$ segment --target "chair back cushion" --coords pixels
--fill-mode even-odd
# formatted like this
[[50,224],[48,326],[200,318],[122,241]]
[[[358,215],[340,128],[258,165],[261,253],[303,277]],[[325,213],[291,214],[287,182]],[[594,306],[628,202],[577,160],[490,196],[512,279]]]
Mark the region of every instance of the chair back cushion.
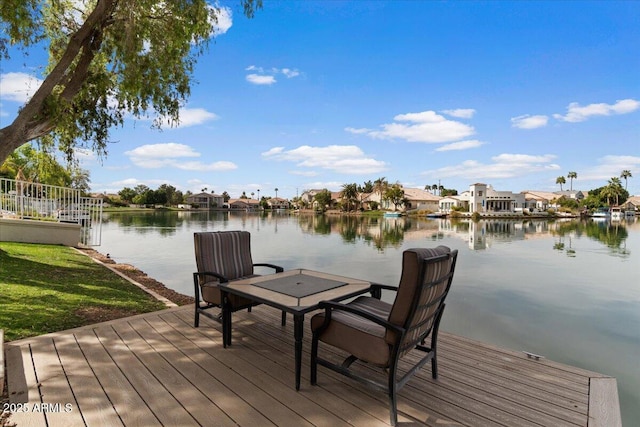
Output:
[[[413,348],[430,333],[440,309],[443,305],[451,283],[457,255],[457,251],[451,251],[447,246],[439,246],[435,248],[423,248],[406,250],[403,254],[403,265],[401,277],[396,297],[389,316],[389,321],[406,329],[406,333],[401,344],[401,355]],[[393,342],[394,338],[392,334],[388,332],[387,337],[388,342]]]
[[[194,243],[197,268],[198,272],[214,272],[222,275],[229,280],[234,280],[239,278],[253,275],[253,264],[251,255],[250,238],[250,233],[246,231],[224,231],[222,232],[200,232],[194,233]],[[208,281],[218,281],[211,277],[206,279]]]

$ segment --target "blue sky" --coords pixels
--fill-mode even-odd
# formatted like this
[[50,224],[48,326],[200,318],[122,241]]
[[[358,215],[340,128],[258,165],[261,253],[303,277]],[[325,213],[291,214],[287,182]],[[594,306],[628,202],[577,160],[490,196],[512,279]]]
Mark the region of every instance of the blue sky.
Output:
[[[560,190],[555,178],[576,171],[573,189],[587,190],[604,185],[627,168],[634,176],[627,182],[630,194],[640,193],[640,1],[563,2],[379,1],[267,1],[253,19],[244,18],[236,1],[220,3],[228,8],[214,42],[198,62],[192,95],[183,109],[181,126],[158,131],[150,128],[151,122],[129,120],[123,128],[113,129],[109,155],[102,163],[91,155],[83,156],[83,166],[91,172],[91,191],[116,192],[142,183],[154,189],[166,182],[181,190],[227,192],[234,198],[243,193],[266,196],[293,197],[310,188],[327,188],[336,192],[344,183],[361,183],[381,177],[411,187],[439,184],[462,191],[475,181],[490,184],[497,190]],[[27,56],[17,55],[1,64],[0,121],[8,125],[27,94],[25,77],[46,64],[44,53],[36,49]]]

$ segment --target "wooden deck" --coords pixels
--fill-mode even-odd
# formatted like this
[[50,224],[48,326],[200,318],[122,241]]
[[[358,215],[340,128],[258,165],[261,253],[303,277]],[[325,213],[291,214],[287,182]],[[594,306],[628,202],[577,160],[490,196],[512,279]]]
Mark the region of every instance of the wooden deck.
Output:
[[[184,426],[193,425],[216,426],[386,426],[389,418],[386,396],[319,366],[317,387],[309,384],[309,331],[305,332],[302,385],[298,393],[294,387],[293,336],[291,320],[284,329],[280,324],[280,312],[260,305],[251,312],[234,313],[234,346],[223,349],[220,325],[202,316],[200,328],[192,328],[192,307],[177,308],[5,344],[8,386],[11,402],[30,412],[15,412],[10,420],[20,426]],[[521,353],[501,349],[443,332],[439,344],[439,380],[431,380],[429,364],[400,391],[398,404],[400,425],[531,426],[620,426],[616,379],[546,360],[533,360]],[[324,355],[330,350],[326,347],[320,347]]]

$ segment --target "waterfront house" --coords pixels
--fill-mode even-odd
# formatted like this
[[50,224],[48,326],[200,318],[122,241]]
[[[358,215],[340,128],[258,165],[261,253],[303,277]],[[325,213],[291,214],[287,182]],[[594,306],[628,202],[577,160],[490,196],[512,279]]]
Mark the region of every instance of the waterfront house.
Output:
[[471,213],[477,212],[482,214],[485,213],[507,212],[511,213],[521,211],[526,206],[525,201],[525,195],[522,193],[514,193],[510,191],[497,191],[490,185],[482,183],[470,184],[469,190],[462,193],[457,197],[461,202],[465,200],[468,205],[468,212]]
[[[417,188],[403,188],[404,198],[407,204],[398,207],[398,211],[423,210],[434,212],[438,211],[441,197],[435,195],[428,191]],[[377,192],[371,193],[363,193],[360,197],[362,204],[365,209],[371,209],[376,203],[378,207],[383,210],[397,210],[392,202],[383,197]]]
[[563,195],[559,195],[553,192],[548,192],[533,190],[527,190],[522,192],[524,195],[526,202],[526,208],[532,211],[545,211],[551,208],[556,208],[557,206],[556,201]]
[[190,205],[202,209],[209,209],[213,208],[222,207],[224,203],[224,196],[211,193],[201,192],[201,193],[188,196],[185,201]]
[[289,209],[290,207],[290,203],[287,199],[276,197],[272,198],[270,198],[266,200],[267,205],[273,210],[280,209]]
[[404,188],[404,195],[407,202],[404,208],[405,211],[412,210],[427,210],[433,212],[439,211],[439,201],[443,198],[428,191],[417,188]]
[[640,196],[632,196],[627,199],[621,206],[624,210],[625,212],[630,213],[628,212],[635,213],[640,207]]
[[449,214],[454,208],[461,208],[468,213],[469,209],[469,201],[467,197],[455,196],[446,196],[439,200],[439,212]]
[[225,205],[228,209],[233,210],[248,211],[259,210],[260,206],[259,201],[254,199],[241,198],[239,199],[230,199]]
[[562,191],[553,192],[559,197],[564,197],[568,199],[573,199],[579,202],[585,198],[585,194],[581,191],[575,190],[566,190]]
[[315,209],[317,204],[314,197],[325,189],[311,189],[309,190],[304,190],[300,197],[300,202],[303,206],[301,207],[311,208]]

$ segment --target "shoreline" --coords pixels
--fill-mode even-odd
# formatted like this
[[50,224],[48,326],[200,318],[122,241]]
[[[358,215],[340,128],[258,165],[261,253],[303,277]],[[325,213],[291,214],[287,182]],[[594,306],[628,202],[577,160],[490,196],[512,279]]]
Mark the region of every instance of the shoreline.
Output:
[[83,254],[102,264],[115,273],[122,276],[134,285],[140,287],[155,298],[166,303],[165,299],[171,303],[182,306],[194,303],[195,301],[194,297],[186,295],[176,292],[132,265],[124,263],[117,263],[108,256],[101,253],[92,248],[81,247],[76,249]]

